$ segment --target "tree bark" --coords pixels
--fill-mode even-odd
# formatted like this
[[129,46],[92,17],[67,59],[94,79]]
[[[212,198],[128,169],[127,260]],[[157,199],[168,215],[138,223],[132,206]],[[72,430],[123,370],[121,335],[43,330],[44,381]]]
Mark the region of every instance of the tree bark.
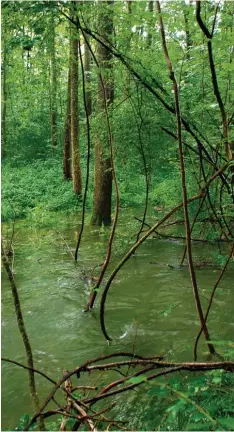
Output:
[[[112,174],[109,144],[106,138],[101,142],[100,138],[97,135],[96,139],[95,150],[95,167],[93,213],[92,215],[91,224],[101,226],[102,224],[107,225],[111,225],[111,207],[112,185]],[[98,100],[97,105],[99,112],[105,114],[105,103],[108,107],[113,102],[114,98],[114,90],[112,66],[111,62],[112,54],[102,45],[98,43],[97,52],[97,56],[99,67],[103,70],[105,67],[105,72],[103,75],[104,90],[100,76],[98,79]],[[113,24],[112,11],[109,9],[101,12],[99,18],[99,31],[103,38],[111,39],[113,28]],[[110,1],[105,2],[108,6],[110,8],[114,2]]]
[[78,100],[78,38],[76,26],[72,26],[71,31],[70,51],[71,73],[71,137],[72,159],[72,172],[73,188],[74,192],[78,195],[82,195],[82,183],[80,162],[79,149],[79,123]]

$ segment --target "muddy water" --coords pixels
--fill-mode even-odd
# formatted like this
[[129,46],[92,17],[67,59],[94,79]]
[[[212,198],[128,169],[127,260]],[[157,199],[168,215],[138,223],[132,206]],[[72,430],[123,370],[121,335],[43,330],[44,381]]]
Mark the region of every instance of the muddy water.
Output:
[[[101,332],[99,321],[99,302],[91,313],[85,314],[82,311],[89,297],[88,281],[83,279],[83,273],[90,275],[94,267],[102,261],[109,233],[87,227],[84,233],[78,264],[74,264],[70,252],[74,250],[77,226],[75,218],[71,216],[62,220],[58,214],[58,220],[54,222],[53,228],[42,228],[24,227],[17,223],[14,244],[15,253],[14,270],[26,326],[32,345],[35,361],[35,366],[58,380],[64,367],[71,369],[87,359],[112,351],[132,351],[134,345],[137,352],[145,355],[163,353],[171,360],[192,360],[193,341],[199,329],[199,325],[193,298],[189,274],[187,268],[181,270],[171,269],[167,264],[178,264],[184,247],[183,242],[177,241],[150,239],[145,242],[119,273],[112,285],[106,302],[106,322],[107,330],[114,340],[108,345]],[[28,393],[27,372],[12,365],[3,363],[2,368],[2,430],[8,430],[16,426],[20,417],[26,412],[31,413],[31,403]],[[233,314],[234,293],[233,288],[234,267],[231,263],[218,291],[209,317],[209,327],[213,338],[232,340],[234,331]],[[17,326],[10,287],[4,270],[2,276],[2,356],[25,363],[25,354]],[[125,221],[140,212],[134,211],[122,213],[112,268],[128,249],[127,239],[136,231],[137,224],[126,225]],[[220,272],[219,268],[198,269],[197,274],[203,305],[207,306],[207,298]],[[195,243],[193,249],[195,260],[210,260],[217,247],[205,244]],[[51,387],[44,379],[38,377],[39,394],[40,398],[45,397]],[[201,342],[199,349],[200,358],[207,358],[206,344]]]

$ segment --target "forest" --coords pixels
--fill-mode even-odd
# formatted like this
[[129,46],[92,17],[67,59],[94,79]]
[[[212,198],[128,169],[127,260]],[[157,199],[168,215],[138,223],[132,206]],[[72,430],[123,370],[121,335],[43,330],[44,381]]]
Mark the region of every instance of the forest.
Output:
[[2,236],[2,402],[1,431],[78,431],[230,431],[234,430],[234,320],[234,42],[234,2],[221,0],[196,1],[132,0],[48,0],[26,1],[2,0],[1,5],[1,86]]

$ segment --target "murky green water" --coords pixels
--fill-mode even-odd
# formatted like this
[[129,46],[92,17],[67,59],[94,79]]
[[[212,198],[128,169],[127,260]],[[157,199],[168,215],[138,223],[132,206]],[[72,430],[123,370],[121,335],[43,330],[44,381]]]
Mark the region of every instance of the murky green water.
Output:
[[[80,276],[83,269],[89,273],[91,268],[102,261],[109,233],[103,233],[87,226],[83,237],[78,265],[75,265],[62,236],[74,251],[76,236],[76,221],[80,218],[69,216],[62,224],[58,214],[58,221],[54,225],[54,229],[26,228],[17,223],[14,244],[15,253],[14,270],[26,326],[34,352],[35,366],[57,379],[61,376],[63,368],[72,369],[85,360],[112,351],[131,351],[136,338],[136,352],[147,355],[165,353],[170,360],[192,360],[193,341],[199,329],[188,270],[173,270],[166,265],[179,263],[183,248],[183,242],[151,239],[145,242],[119,273],[111,288],[106,305],[106,321],[108,333],[115,339],[109,346],[103,337],[100,328],[98,302],[92,313],[84,314],[82,311],[89,297],[89,289]],[[26,412],[31,413],[31,403],[29,398],[27,372],[15,366],[3,362],[2,369],[2,430],[15,427],[21,415]],[[209,328],[213,337],[232,341],[234,332],[233,313],[234,292],[233,287],[234,267],[231,263],[222,281],[216,295],[209,319]],[[10,287],[4,270],[2,276],[2,356],[25,363],[25,354],[17,326]],[[123,211],[120,220],[120,230],[122,237],[118,236],[116,256],[112,263],[112,268],[128,247],[125,242],[128,234],[136,232],[136,224],[130,227],[124,223],[135,214],[140,216],[140,212],[135,210],[130,212]],[[206,300],[220,272],[219,268],[207,268],[197,270],[197,276],[202,295],[203,306],[207,304]],[[208,260],[218,248],[206,244],[196,243],[193,248],[195,259]],[[45,380],[39,377],[37,380],[41,399],[47,394],[51,387]],[[207,350],[205,343],[200,343],[200,358],[205,358]],[[150,264],[154,260],[158,264]]]

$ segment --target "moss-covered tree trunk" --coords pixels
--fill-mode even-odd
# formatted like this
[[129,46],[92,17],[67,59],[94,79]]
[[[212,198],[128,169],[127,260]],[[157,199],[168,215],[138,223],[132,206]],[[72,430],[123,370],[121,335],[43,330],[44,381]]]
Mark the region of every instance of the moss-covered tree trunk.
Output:
[[[100,138],[100,133],[96,135],[95,152],[95,164],[94,187],[93,212],[91,222],[91,224],[101,226],[102,224],[107,225],[111,225],[111,207],[112,185],[112,175],[109,144],[107,134],[103,133]],[[97,45],[97,59],[102,75],[102,80],[99,73],[98,84],[98,97],[97,108],[100,114],[103,113],[102,118],[104,123],[105,115],[105,106],[109,106],[113,102],[114,98],[113,68],[111,63],[112,57],[111,53],[104,47],[100,44]],[[105,39],[111,39],[113,31],[113,15],[112,8],[113,4],[112,0],[107,2],[102,2],[103,6],[99,16],[99,31],[105,41]]]
[[51,36],[50,49],[51,71],[51,109],[50,113],[51,119],[51,139],[52,149],[54,149],[57,145],[58,141],[57,130],[57,74],[56,67],[55,44],[55,22],[53,14],[52,13],[51,22]]
[[[81,195],[82,193],[82,182],[80,162],[79,149],[79,123],[78,100],[78,35],[76,27],[72,25],[71,30],[70,54],[71,68],[71,137],[72,159],[72,171],[73,189],[76,194]],[[74,3],[74,7],[76,6]]]

